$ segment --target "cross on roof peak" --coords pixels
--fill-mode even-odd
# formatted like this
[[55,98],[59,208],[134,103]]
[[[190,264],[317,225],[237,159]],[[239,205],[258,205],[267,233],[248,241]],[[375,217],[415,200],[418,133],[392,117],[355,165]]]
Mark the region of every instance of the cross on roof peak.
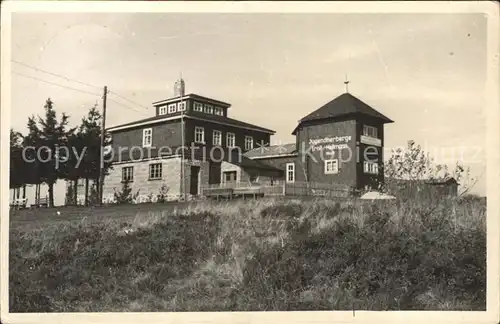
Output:
[[345,78],[345,82],[344,80],[345,88],[346,93],[350,92],[348,90],[348,85],[350,81],[348,80],[347,75],[346,73]]

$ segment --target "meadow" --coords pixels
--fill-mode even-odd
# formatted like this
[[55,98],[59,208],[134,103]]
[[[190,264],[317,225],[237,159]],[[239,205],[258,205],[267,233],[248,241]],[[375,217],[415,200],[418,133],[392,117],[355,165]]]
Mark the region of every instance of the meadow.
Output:
[[197,202],[163,205],[159,204],[90,208],[67,207],[56,210],[16,211],[11,215],[9,293],[10,312],[246,311],[331,310],[486,310],[486,200],[472,197],[421,202],[410,199],[377,202],[282,199],[277,198],[224,202]]

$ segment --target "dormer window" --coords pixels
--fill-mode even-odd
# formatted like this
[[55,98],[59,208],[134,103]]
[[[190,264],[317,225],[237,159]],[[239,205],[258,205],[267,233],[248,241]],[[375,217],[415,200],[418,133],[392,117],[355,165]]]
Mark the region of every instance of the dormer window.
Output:
[[375,138],[378,138],[378,131],[376,127],[365,125],[363,125],[363,131],[362,135]]
[[176,104],[172,104],[168,105],[168,113],[175,113],[176,111]]
[[213,106],[211,105],[206,104],[204,108],[205,112],[205,113],[212,114],[213,112]]
[[165,115],[167,112],[167,106],[161,106],[159,109],[159,115]]
[[218,107],[214,107],[214,114],[220,116],[224,115],[223,114],[223,112],[222,108]]
[[199,112],[203,112],[203,105],[201,103],[195,102],[194,105],[193,110]]

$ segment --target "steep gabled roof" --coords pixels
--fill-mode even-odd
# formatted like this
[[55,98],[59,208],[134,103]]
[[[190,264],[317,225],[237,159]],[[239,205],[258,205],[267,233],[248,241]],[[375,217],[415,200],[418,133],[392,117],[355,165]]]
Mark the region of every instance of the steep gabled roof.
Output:
[[324,105],[301,119],[297,127],[292,134],[295,134],[297,129],[302,123],[312,121],[342,117],[352,115],[363,115],[372,117],[378,119],[384,123],[392,123],[393,121],[356,97],[349,93],[344,93]]

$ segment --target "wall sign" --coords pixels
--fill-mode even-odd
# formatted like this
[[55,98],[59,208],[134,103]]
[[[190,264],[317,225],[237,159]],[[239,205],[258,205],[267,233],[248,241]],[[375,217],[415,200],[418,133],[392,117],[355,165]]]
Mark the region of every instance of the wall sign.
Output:
[[380,147],[381,145],[381,140],[377,138],[366,136],[362,135],[360,138],[361,143],[369,145],[378,146]]
[[347,143],[353,138],[350,136],[336,136],[332,137],[328,137],[316,139],[310,139],[309,142],[310,148],[312,152],[319,151],[326,149],[332,150],[339,149],[343,149],[348,148]]

